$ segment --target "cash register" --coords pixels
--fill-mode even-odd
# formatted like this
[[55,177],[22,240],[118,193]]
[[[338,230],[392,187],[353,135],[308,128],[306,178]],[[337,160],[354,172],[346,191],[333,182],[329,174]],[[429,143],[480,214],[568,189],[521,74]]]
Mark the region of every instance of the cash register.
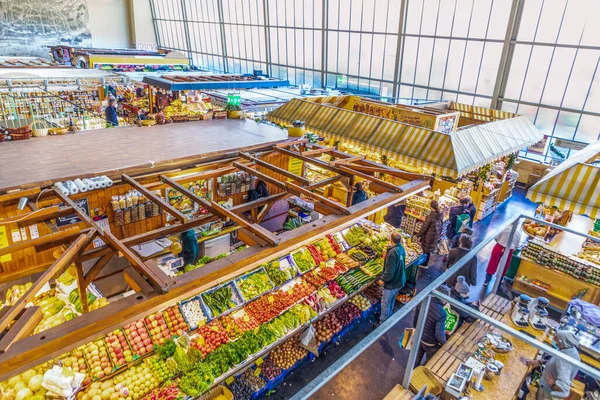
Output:
[[[572,331],[579,340],[580,345],[579,349],[594,358],[600,361],[600,307],[584,301],[580,299],[576,299],[569,302],[565,312],[560,320],[560,325],[559,329],[564,329]],[[548,332],[551,334],[554,332]]]

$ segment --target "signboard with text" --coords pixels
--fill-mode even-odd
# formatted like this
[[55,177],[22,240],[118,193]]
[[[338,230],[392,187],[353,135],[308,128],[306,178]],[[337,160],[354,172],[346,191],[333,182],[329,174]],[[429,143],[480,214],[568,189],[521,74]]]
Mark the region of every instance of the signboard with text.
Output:
[[[81,222],[81,220],[76,213],[74,213],[69,215],[56,218],[56,226],[61,227]],[[83,198],[78,200],[73,200],[77,205],[84,210],[87,215],[90,215],[88,200],[87,198]],[[65,206],[62,203],[58,206]]]

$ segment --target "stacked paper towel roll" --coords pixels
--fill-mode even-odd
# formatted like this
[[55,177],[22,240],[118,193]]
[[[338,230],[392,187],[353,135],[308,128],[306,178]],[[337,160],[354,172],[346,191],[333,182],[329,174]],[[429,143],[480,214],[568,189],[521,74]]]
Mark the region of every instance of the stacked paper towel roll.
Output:
[[78,178],[73,181],[76,186],[81,193],[87,192],[87,187],[83,182],[82,180]]
[[73,181],[69,180],[64,182],[63,185],[69,192],[69,195],[75,195],[79,193],[79,189],[78,188]]
[[94,184],[90,179],[84,178],[86,179],[82,179],[83,184],[85,185],[88,191],[90,191],[94,189]]
[[54,187],[58,189],[62,194],[66,196],[70,195],[70,193],[68,189],[61,183],[63,182],[56,182],[54,185]]

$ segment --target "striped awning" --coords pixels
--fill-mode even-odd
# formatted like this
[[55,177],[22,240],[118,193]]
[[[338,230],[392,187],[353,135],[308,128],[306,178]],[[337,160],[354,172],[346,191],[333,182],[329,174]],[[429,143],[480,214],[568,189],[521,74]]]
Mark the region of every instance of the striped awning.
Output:
[[526,197],[537,203],[543,203],[549,206],[555,206],[562,210],[570,210],[578,214],[583,214],[593,218],[600,218],[600,165],[591,165],[593,161],[600,160],[600,141],[588,146],[559,165],[528,190]]
[[331,139],[343,141],[355,146],[360,146],[369,151],[376,152],[410,165],[426,168],[441,176],[457,178],[503,156],[515,152],[541,140],[542,136],[536,128],[523,116],[479,125],[448,134],[383,118],[298,99],[293,99],[267,115],[268,120],[281,124],[290,125],[295,119],[304,121],[307,130]]

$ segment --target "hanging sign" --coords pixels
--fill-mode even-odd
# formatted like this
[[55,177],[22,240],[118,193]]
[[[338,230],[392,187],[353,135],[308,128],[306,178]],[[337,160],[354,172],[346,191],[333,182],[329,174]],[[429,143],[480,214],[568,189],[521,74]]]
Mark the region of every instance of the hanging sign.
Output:
[[237,106],[241,106],[241,96],[238,94],[228,94],[227,104],[230,105]]
[[[56,220],[56,226],[61,227],[81,222],[81,220],[76,213],[75,213],[62,217],[58,217]],[[84,210],[87,215],[90,215],[89,207],[87,198],[83,198],[78,200],[74,200],[75,204]],[[62,202],[59,207],[65,206]]]
[[543,139],[542,139],[538,142],[532,145],[527,148],[528,153],[531,153],[543,155],[545,152],[546,147],[548,140],[548,136],[544,135]]
[[557,138],[554,142],[555,146],[567,149],[579,151],[586,147],[588,145],[585,143],[579,142],[571,140]]
[[293,174],[300,176],[302,176],[303,166],[303,162],[301,159],[293,158],[295,157],[290,157],[288,163],[288,171]]

